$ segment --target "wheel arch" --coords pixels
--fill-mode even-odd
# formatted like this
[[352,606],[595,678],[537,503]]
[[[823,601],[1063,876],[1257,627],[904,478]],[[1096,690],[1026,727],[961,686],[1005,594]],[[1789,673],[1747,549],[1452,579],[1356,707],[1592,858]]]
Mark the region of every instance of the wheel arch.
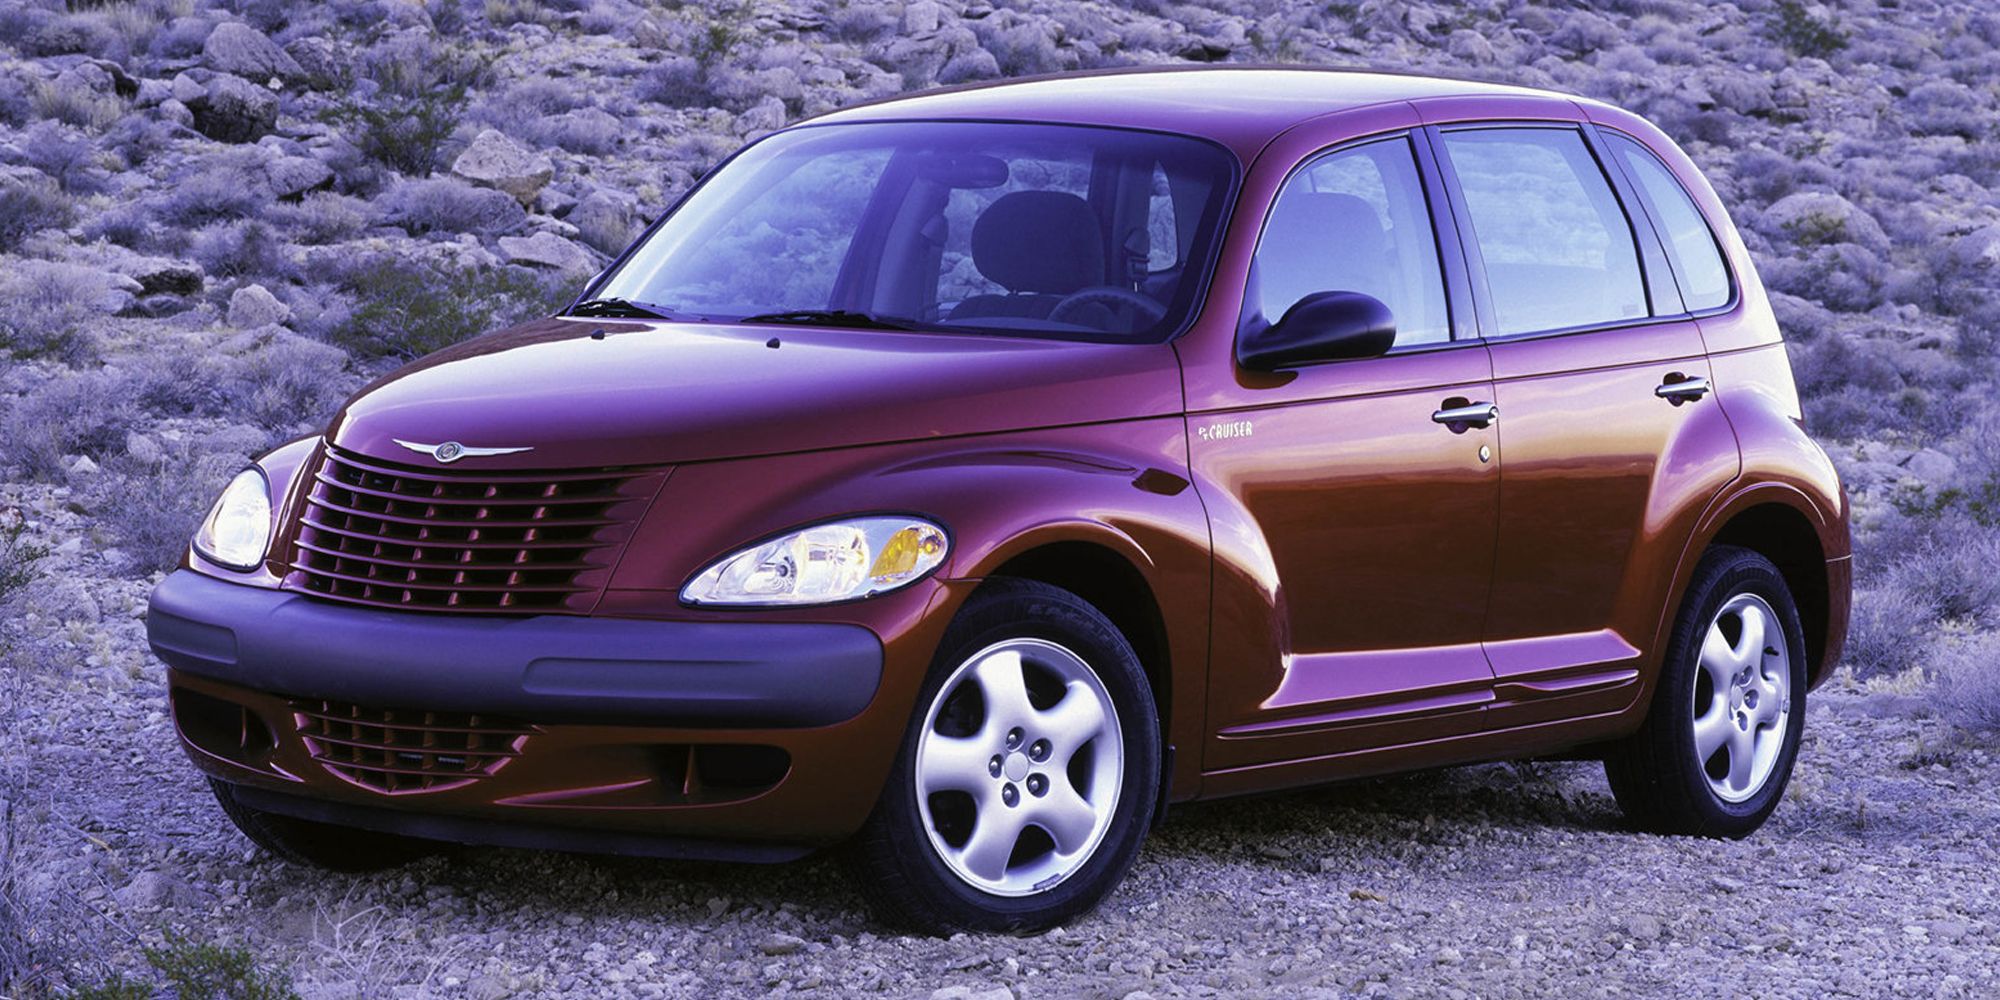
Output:
[[[1830,557],[1824,538],[1825,519],[1805,495],[1780,484],[1764,484],[1738,493],[1711,512],[1685,565],[1685,577],[1704,553],[1718,544],[1739,547],[1762,554],[1778,568],[1793,596],[1806,640],[1809,686],[1815,686],[1824,679],[1838,651],[1836,605],[1833,580],[1828,561]],[[1681,593],[1685,593],[1686,579],[1682,581]]]

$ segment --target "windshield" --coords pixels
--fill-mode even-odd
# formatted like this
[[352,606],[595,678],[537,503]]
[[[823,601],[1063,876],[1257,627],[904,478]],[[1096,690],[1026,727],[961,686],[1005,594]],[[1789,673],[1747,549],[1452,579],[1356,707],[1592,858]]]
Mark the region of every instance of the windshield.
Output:
[[1193,138],[1107,128],[979,122],[889,122],[807,127],[777,134],[745,150],[700,187],[591,295],[677,318],[1020,334],[1104,341],[1157,341],[1176,333],[1191,314],[1205,276],[1233,174],[1233,161],[1223,149]]

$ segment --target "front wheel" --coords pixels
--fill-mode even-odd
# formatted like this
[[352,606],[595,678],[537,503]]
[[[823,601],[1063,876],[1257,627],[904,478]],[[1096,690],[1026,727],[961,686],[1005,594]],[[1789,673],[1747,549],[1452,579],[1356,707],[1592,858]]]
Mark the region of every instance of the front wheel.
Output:
[[882,799],[852,849],[862,893],[885,920],[937,933],[957,930],[1027,932],[1053,926],[1092,908],[1121,881],[1135,859],[1152,819],[1160,778],[1160,730],[1150,685],[1129,643],[1099,611],[1068,591],[1027,580],[993,580],[976,592],[947,631]]
[[1781,573],[1767,558],[1746,549],[1716,546],[1699,563],[1672,631],[1649,715],[1639,732],[1623,741],[1605,761],[1614,798],[1634,824],[1651,832],[1741,838],[1760,828],[1778,804],[1799,750],[1805,712],[1806,648],[1797,608]]

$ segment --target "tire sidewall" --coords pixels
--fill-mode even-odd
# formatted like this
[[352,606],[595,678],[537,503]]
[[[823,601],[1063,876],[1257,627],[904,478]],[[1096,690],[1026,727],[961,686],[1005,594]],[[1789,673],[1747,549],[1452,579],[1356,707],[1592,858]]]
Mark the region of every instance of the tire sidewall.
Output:
[[[946,634],[923,685],[881,805],[897,859],[907,872],[906,887],[950,924],[983,930],[1022,931],[1046,926],[1091,908],[1126,875],[1150,826],[1160,779],[1160,736],[1151,688],[1129,644],[1102,616],[1074,596],[1051,587],[1009,585],[963,611]],[[1104,685],[1115,706],[1124,750],[1124,767],[1114,816],[1089,860],[1050,889],[1021,898],[989,894],[964,881],[939,857],[926,829],[913,777],[917,747],[930,707],[948,678],[972,655],[999,642],[1023,638],[1042,639],[1065,647],[1082,658]]]
[[[1687,799],[1702,815],[1705,825],[1731,835],[1742,835],[1760,826],[1779,804],[1797,759],[1806,712],[1807,681],[1805,636],[1796,606],[1781,574],[1763,557],[1747,552],[1732,553],[1720,573],[1703,578],[1675,631],[1668,671],[1663,672],[1660,708],[1666,710],[1675,765],[1673,771],[1684,785]],[[1692,693],[1702,643],[1712,619],[1728,601],[1745,592],[1761,598],[1776,611],[1786,642],[1790,687],[1785,737],[1773,769],[1757,793],[1738,803],[1720,798],[1709,785],[1694,746]]]

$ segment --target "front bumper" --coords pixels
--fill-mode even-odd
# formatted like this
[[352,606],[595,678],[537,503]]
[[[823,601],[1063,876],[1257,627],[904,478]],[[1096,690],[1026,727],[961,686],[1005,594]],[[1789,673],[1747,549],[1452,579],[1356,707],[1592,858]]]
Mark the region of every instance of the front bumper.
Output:
[[907,712],[899,691],[883,692],[884,647],[876,632],[859,624],[829,622],[663,621],[545,616],[512,619],[377,611],[230,583],[182,569],[155,588],[148,612],[149,641],[169,669],[170,694],[183,748],[202,771],[234,787],[240,800],[275,811],[447,840],[651,854],[716,856],[704,842],[757,842],[773,849],[725,852],[725,856],[774,859],[794,854],[775,845],[822,845],[853,831],[872,804]]
[[544,721],[617,720],[663,725],[778,728],[832,724],[853,717],[869,703],[880,683],[884,649],[875,634],[857,624],[674,622],[547,616],[508,618],[389,612],[325,602],[282,591],[240,586],[181,569],[164,579],[151,594],[147,621],[150,646],[171,668],[222,682],[298,696],[364,704],[513,715]]

